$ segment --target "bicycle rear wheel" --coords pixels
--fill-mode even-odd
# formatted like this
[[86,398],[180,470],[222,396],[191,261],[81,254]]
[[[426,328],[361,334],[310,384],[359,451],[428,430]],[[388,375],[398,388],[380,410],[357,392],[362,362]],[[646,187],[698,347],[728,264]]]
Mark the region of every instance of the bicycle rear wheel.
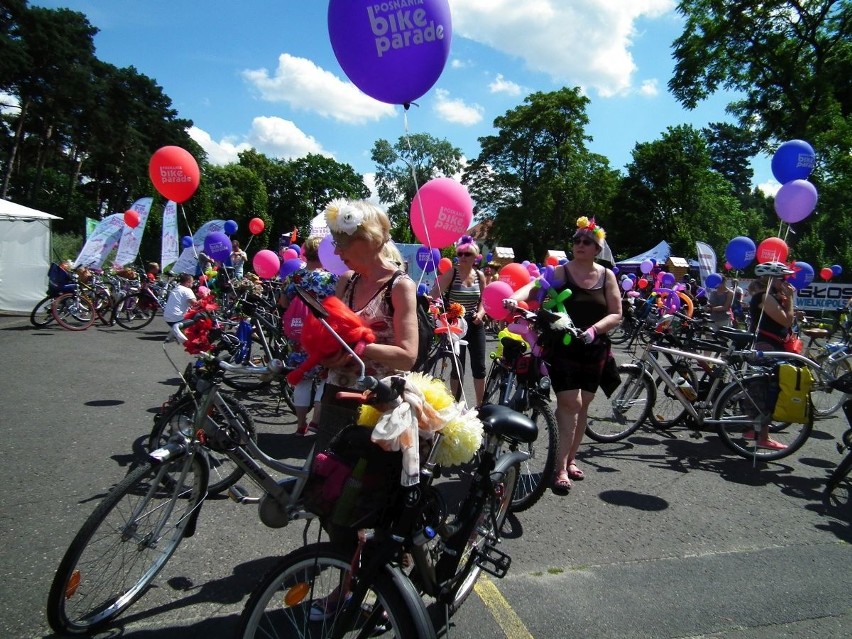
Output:
[[66,293],[55,298],[52,307],[52,313],[58,324],[67,330],[76,331],[87,330],[94,322],[96,314],[92,301],[88,297],[75,293]]
[[[193,420],[196,409],[195,401],[192,396],[187,395],[180,400],[165,414],[156,421],[149,438],[148,450],[152,451],[165,445],[172,435],[179,434],[183,436],[188,443],[193,436]],[[226,453],[210,450],[207,451],[210,476],[208,488],[208,494],[218,494],[225,491],[234,484],[243,476],[244,472]],[[257,441],[256,428],[252,417],[237,399],[224,393],[219,394],[231,413],[224,417],[213,405],[209,417],[219,422],[236,419],[253,441]]]
[[[205,494],[207,471],[203,460],[197,455],[187,455],[161,466],[144,465],[129,474],[105,497],[83,525],[66,552],[57,570],[48,596],[47,615],[51,628],[59,634],[80,634],[89,633],[104,625],[128,607],[140,596],[176,550]],[[162,480],[166,473],[180,478],[179,468],[184,470],[183,481],[173,482],[167,489]]]
[[133,293],[119,300],[114,307],[113,312],[113,318],[116,323],[123,328],[130,330],[137,330],[149,325],[153,320],[159,307],[156,301],[147,296],[140,293]]
[[602,443],[615,442],[627,437],[637,430],[648,416],[656,402],[656,389],[650,376],[644,374],[639,366],[632,364],[620,364],[618,370],[622,381],[608,399],[602,392],[597,392],[587,412],[587,422],[585,432],[591,439]]
[[511,512],[520,512],[528,509],[536,503],[544,493],[553,475],[558,451],[558,425],[555,417],[547,402],[537,396],[530,401],[528,410],[522,411],[534,421],[538,428],[538,437],[535,442],[521,448],[530,454],[530,458],[520,464],[520,473],[510,506]]
[[835,492],[839,492],[838,489],[842,490],[841,485],[852,470],[852,453],[847,448],[847,453],[838,465],[832,472],[827,480],[823,495],[824,502],[831,505],[838,505],[849,504],[849,498],[852,493],[852,487],[847,485],[845,488],[846,492],[844,496],[835,495]]
[[811,395],[814,413],[816,417],[826,417],[836,412],[847,398],[846,394],[832,388],[829,384],[829,380],[838,378],[852,369],[852,353],[838,360],[821,362],[821,370],[815,371]]
[[34,327],[41,328],[46,326],[55,320],[52,312],[52,308],[54,297],[48,296],[38,302],[31,312],[30,316],[30,320]]
[[322,638],[329,637],[365,637],[374,636],[421,639],[434,639],[435,632],[421,599],[406,576],[389,571],[381,573],[370,587],[360,613],[356,615],[351,628],[341,628],[339,624],[344,612],[348,612],[347,586],[352,579],[351,568],[352,556],[330,543],[318,543],[299,548],[289,554],[267,574],[249,598],[241,617],[237,636],[246,639],[278,637]]
[[[723,443],[737,454],[748,459],[756,458],[767,461],[783,458],[798,450],[807,440],[812,430],[812,418],[806,423],[787,423],[775,421],[772,417],[777,392],[775,376],[771,373],[764,373],[733,382],[723,389],[714,406],[714,419],[719,421],[718,430]],[[764,439],[763,430],[768,430],[768,439]]]

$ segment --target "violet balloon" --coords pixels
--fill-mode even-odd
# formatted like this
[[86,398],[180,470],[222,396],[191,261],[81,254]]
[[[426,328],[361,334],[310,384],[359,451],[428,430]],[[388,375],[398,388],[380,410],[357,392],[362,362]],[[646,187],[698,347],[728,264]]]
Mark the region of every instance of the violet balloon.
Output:
[[324,237],[320,243],[318,249],[318,253],[321,263],[325,269],[334,274],[339,276],[348,271],[349,269],[339,256],[335,252],[335,248],[330,234]]
[[282,261],[280,267],[278,274],[282,280],[300,268],[304,267],[304,263],[298,258],[291,259]]
[[407,104],[425,94],[440,77],[449,55],[452,33],[451,14],[448,0],[420,0],[415,8],[400,8],[397,3],[379,3],[374,0],[331,0],[328,9],[328,30],[333,51],[346,76],[363,92],[380,101],[392,104]]
[[204,251],[208,256],[217,261],[223,262],[229,259],[232,248],[232,244],[230,239],[224,232],[212,232],[207,235],[204,240]]
[[806,218],[812,213],[816,206],[818,198],[818,194],[815,186],[806,180],[796,179],[783,185],[776,194],[774,205],[776,213],[781,220],[790,223],[796,223]]

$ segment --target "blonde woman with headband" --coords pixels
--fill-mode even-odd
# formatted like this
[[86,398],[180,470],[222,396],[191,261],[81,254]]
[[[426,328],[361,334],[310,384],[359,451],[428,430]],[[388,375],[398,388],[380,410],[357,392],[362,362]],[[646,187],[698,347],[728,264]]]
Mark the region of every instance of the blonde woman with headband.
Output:
[[[401,269],[402,257],[390,239],[390,221],[385,213],[365,200],[337,200],[331,201],[325,211],[325,216],[337,254],[349,269],[338,280],[335,294],[371,327],[377,338],[375,343],[368,344],[359,355],[365,362],[367,374],[380,378],[399,372],[411,370],[418,352],[418,331],[416,315],[416,284]],[[352,420],[358,408],[355,402],[335,398],[338,390],[353,389],[360,369],[345,350],[322,363],[329,371],[322,403],[322,417],[318,433],[318,451],[322,449],[335,434]],[[390,296],[384,294],[390,286]]]

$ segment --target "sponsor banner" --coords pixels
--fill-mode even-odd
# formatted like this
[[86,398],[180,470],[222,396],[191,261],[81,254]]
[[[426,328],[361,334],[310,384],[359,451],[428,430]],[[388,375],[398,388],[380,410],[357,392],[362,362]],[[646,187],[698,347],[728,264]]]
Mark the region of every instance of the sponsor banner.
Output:
[[811,284],[798,291],[796,297],[796,309],[801,310],[812,310],[817,311],[830,310],[845,307],[852,297],[852,283],[812,282]]
[[707,244],[702,242],[696,242],[697,258],[699,269],[701,283],[704,285],[708,276],[713,273],[717,273],[717,259],[714,249]]
[[139,215],[139,223],[134,229],[126,225],[123,230],[115,260],[116,264],[123,266],[130,264],[136,259],[141,241],[153,201],[152,197],[139,198],[128,210],[135,210]]
[[81,266],[92,268],[101,268],[108,254],[117,246],[126,225],[124,221],[124,213],[114,213],[100,221],[87,240],[83,248],[74,263],[74,267]]
[[198,270],[198,253],[203,252],[204,248],[204,241],[209,233],[224,232],[225,220],[213,220],[204,224],[192,237],[193,245],[183,250],[171,271],[176,274],[185,273],[196,274]]
[[169,200],[164,207],[162,225],[161,268],[165,269],[167,265],[174,263],[179,257],[178,223],[177,218],[177,204],[173,201]]

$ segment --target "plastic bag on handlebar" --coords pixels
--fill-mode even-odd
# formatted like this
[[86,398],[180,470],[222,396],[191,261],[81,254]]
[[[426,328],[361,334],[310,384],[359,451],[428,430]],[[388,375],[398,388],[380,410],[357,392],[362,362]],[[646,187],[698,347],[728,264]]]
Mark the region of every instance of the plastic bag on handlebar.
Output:
[[304,492],[304,506],[308,510],[338,526],[357,528],[373,528],[381,525],[386,519],[400,489],[399,479],[402,469],[402,452],[386,452],[371,441],[372,428],[354,425],[350,425],[340,431],[331,441],[328,448],[315,456]]

